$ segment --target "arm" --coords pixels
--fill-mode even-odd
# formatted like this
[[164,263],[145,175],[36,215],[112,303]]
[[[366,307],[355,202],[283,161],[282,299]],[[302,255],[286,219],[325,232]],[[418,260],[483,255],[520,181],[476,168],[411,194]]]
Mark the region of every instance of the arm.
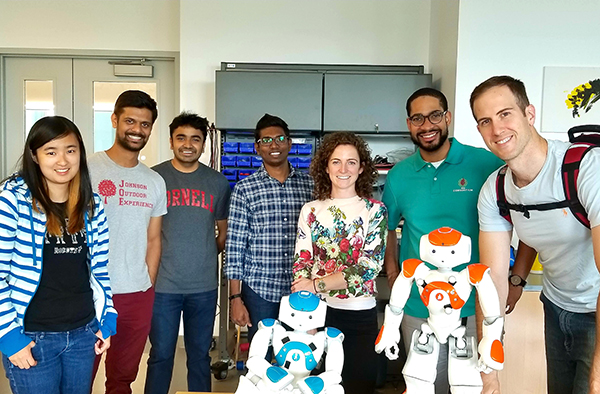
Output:
[[[590,394],[596,394],[600,393],[600,335],[596,335],[595,347],[592,362],[592,366],[590,372]],[[598,270],[600,271],[600,226],[596,226],[591,229],[594,254],[594,259]],[[599,294],[596,310],[596,333],[600,333],[600,296]]]
[[[512,270],[512,274],[517,275],[524,279],[528,277],[535,260],[537,254],[536,250],[530,247],[521,241],[519,241],[517,252]],[[511,313],[522,294],[523,290],[523,286],[515,286],[509,284],[507,301],[506,314]]]
[[384,258],[384,265],[387,276],[388,285],[391,290],[399,274],[398,247],[398,241],[397,234],[395,230],[388,230],[386,250]]
[[[480,231],[479,239],[480,251],[480,262],[491,269],[491,276],[498,293],[501,312],[506,309],[505,304],[507,299],[508,287],[508,283],[507,279],[509,266],[511,231],[486,232]],[[500,389],[497,372],[494,371],[488,374],[481,373],[484,386],[484,393],[500,393]],[[478,337],[483,338],[482,326],[484,318],[480,304],[476,303],[476,316],[478,332]]]
[[[249,313],[246,308],[241,297],[238,297],[231,300],[231,317],[232,322],[240,326],[246,326],[251,327],[252,325],[250,320]],[[241,294],[241,281],[234,279],[229,280],[230,290],[230,295]]]
[[162,216],[150,218],[149,225],[147,231],[147,241],[146,262],[152,286],[155,285],[157,275],[160,262],[161,252],[161,238]]
[[225,220],[217,220],[216,223],[217,228],[218,232],[216,239],[218,253],[222,252],[225,248],[225,244],[227,231],[227,219],[223,219]]

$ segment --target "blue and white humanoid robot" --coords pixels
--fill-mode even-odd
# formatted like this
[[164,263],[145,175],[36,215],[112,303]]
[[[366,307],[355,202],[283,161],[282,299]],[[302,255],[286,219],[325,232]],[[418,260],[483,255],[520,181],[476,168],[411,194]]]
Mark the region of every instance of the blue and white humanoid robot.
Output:
[[[278,319],[268,319],[262,320],[250,346],[247,364],[248,372],[246,376],[241,376],[236,394],[271,393],[318,394],[343,394],[344,390],[340,383],[344,357],[342,343],[344,336],[340,331],[334,328],[326,328],[322,331],[314,332],[316,329],[324,326],[327,307],[316,295],[306,291],[301,291],[282,297]],[[311,372],[317,365],[325,352],[325,372],[311,376]],[[275,354],[276,366],[264,359],[271,345]],[[294,330],[287,330],[282,323]]]

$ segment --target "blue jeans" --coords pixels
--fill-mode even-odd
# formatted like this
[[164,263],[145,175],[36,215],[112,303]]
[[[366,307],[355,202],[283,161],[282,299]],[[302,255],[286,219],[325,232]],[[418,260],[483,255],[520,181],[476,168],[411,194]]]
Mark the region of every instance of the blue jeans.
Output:
[[151,328],[149,336],[151,344],[144,394],[168,394],[171,381],[181,316],[183,311],[184,339],[187,361],[187,375],[188,391],[211,392],[211,377],[210,366],[211,360],[209,355],[215,318],[217,299],[217,289],[211,291],[189,294],[180,294],[156,293],[155,297]]
[[269,318],[278,319],[280,303],[276,303],[267,301],[261,297],[248,286],[244,285],[242,287],[242,299],[248,311],[252,326],[248,328],[248,340],[250,343],[258,328],[258,322],[264,319]]
[[79,328],[64,332],[24,332],[36,344],[31,350],[33,358],[37,361],[37,365],[28,369],[21,369],[10,362],[7,356],[2,356],[3,365],[12,390],[14,394],[89,394],[92,376],[92,372],[95,356],[94,346],[97,339],[95,334],[98,330],[98,323],[95,317],[93,321]]
[[545,338],[547,365],[547,385],[549,394],[587,394],[589,389],[589,377],[595,343],[595,313],[575,313],[567,311],[553,304],[542,292],[540,298],[544,305],[545,325]]

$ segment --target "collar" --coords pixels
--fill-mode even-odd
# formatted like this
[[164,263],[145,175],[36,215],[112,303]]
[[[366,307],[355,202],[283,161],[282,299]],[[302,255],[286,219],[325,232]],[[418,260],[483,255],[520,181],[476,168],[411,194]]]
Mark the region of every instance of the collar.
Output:
[[[270,176],[266,169],[265,168],[263,163],[257,171],[260,177],[266,178],[270,178],[274,179],[274,178]],[[294,177],[297,175],[297,171],[294,167],[290,165],[289,161],[288,160],[288,165],[290,169],[287,179]]]
[[[465,151],[464,145],[454,138],[449,138],[450,142],[450,148],[447,156],[442,164],[447,163],[453,165],[461,163],[463,159]],[[419,171],[429,164],[429,162],[424,161],[419,150],[418,149],[415,155],[415,168],[414,166],[415,171]]]

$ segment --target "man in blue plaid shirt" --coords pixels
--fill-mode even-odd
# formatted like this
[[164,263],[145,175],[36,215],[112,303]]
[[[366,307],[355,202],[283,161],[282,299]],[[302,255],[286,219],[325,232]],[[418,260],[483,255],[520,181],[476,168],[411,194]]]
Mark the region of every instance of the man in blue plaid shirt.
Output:
[[297,224],[300,211],[304,204],[312,199],[313,182],[310,176],[295,169],[289,163],[287,158],[292,145],[288,125],[279,117],[266,114],[258,121],[254,134],[256,150],[263,160],[263,164],[257,172],[239,182],[231,195],[226,246],[226,266],[225,271],[230,283],[231,320],[241,326],[248,325],[249,341],[257,331],[259,321],[266,318],[277,318],[281,296],[289,295],[293,275],[292,270]]

